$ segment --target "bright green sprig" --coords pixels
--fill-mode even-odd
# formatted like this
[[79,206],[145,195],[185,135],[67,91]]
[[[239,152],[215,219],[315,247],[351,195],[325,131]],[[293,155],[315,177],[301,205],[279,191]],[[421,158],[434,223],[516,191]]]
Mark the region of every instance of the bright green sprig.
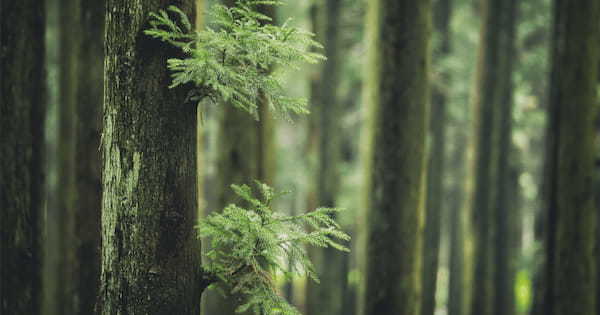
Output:
[[[213,100],[225,100],[258,118],[257,103],[260,92],[270,99],[270,109],[287,118],[292,114],[308,114],[307,104],[304,99],[286,96],[281,80],[281,73],[291,69],[298,69],[301,64],[318,62],[325,59],[321,54],[311,52],[312,48],[322,48],[320,44],[313,40],[313,34],[291,26],[287,22],[280,26],[270,24],[271,18],[258,12],[254,8],[258,5],[280,5],[281,1],[259,1],[248,0],[239,2],[233,8],[215,4],[208,13],[212,18],[212,24],[200,31],[194,30],[186,14],[173,5],[156,13],[151,13],[150,27],[144,33],[179,48],[185,53],[185,58],[173,58],[168,60],[168,67],[172,72],[171,88],[183,85],[191,84],[194,88],[188,98],[193,101],[199,101],[207,97]],[[175,16],[177,21],[173,20],[170,16]]]
[[285,216],[273,210],[272,200],[281,195],[265,184],[257,182],[259,196],[255,197],[252,189],[246,185],[232,185],[232,189],[242,200],[243,206],[232,204],[226,207],[222,213],[212,214],[199,224],[200,235],[210,239],[212,249],[205,254],[209,259],[208,266],[204,266],[207,271],[215,275],[224,291],[245,297],[245,302],[236,310],[240,312],[251,310],[256,314],[267,314],[298,315],[298,311],[285,300],[276,293],[274,277],[280,271],[288,281],[295,275],[306,275],[318,283],[318,277],[305,249],[305,245],[324,247],[331,247],[344,251],[350,250],[340,242],[349,240],[350,236],[341,230],[334,218],[339,209],[321,208],[305,214],[294,216]]

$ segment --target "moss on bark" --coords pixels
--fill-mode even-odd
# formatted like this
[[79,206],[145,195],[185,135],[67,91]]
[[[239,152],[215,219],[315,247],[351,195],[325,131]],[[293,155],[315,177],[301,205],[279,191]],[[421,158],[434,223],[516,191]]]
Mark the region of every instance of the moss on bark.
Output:
[[369,75],[367,82],[367,98],[371,116],[369,121],[371,148],[367,170],[369,201],[367,252],[365,315],[419,315],[421,291],[421,258],[426,178],[426,153],[425,142],[428,125],[428,84],[429,46],[431,10],[430,1],[378,0],[369,2],[369,19],[367,24],[370,50]]
[[201,281],[199,244],[194,227],[197,221],[196,172],[196,104],[185,103],[186,89],[169,89],[169,74],[166,67],[167,58],[179,54],[177,50],[144,35],[143,30],[148,27],[148,14],[171,5],[177,5],[190,16],[194,15],[194,0],[153,0],[144,2],[108,0],[106,8],[104,123],[102,142],[103,164],[102,233],[102,263],[100,301],[100,314],[198,314],[200,307]]

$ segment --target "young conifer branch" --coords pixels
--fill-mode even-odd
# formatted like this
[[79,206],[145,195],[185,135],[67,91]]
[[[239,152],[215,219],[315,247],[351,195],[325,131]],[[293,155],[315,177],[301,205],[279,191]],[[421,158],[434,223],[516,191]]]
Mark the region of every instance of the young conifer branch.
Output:
[[245,298],[244,303],[235,311],[240,312],[251,310],[256,314],[267,315],[297,315],[300,313],[276,292],[275,277],[279,272],[288,282],[293,276],[306,275],[318,283],[318,277],[305,249],[305,245],[324,247],[331,247],[344,251],[350,251],[339,241],[348,241],[351,237],[341,230],[339,225],[331,217],[341,210],[332,208],[323,208],[298,216],[285,216],[273,210],[271,206],[272,200],[281,194],[275,193],[273,189],[265,184],[257,182],[258,196],[254,196],[252,189],[245,185],[232,185],[232,189],[242,200],[243,206],[232,204],[226,207],[222,213],[212,214],[199,224],[199,235],[210,239],[212,249],[205,254],[209,260],[205,269],[217,279],[216,285],[230,294],[238,294]]
[[290,114],[308,114],[306,101],[302,98],[295,98],[286,96],[280,76],[286,71],[297,68],[304,63],[316,63],[324,59],[323,55],[313,52],[314,48],[322,48],[320,44],[313,40],[313,34],[291,26],[289,21],[280,26],[269,24],[271,18],[254,10],[257,5],[281,5],[280,1],[239,0],[234,8],[217,4],[212,6],[208,13],[213,22],[202,31],[194,30],[187,16],[175,6],[169,6],[167,10],[151,13],[150,26],[144,33],[179,48],[186,54],[184,58],[172,58],[168,60],[168,67],[172,72],[171,88],[189,84],[193,87],[188,96],[188,100],[198,102],[207,97],[215,101],[221,100],[228,101],[234,106],[248,112],[258,119],[256,100],[260,90],[270,101],[270,108],[284,118],[290,118]]

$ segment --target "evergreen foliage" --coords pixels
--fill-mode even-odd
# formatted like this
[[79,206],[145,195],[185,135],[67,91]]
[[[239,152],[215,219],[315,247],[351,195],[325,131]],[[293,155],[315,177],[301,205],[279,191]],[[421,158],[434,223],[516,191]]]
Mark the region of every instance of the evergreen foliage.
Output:
[[[187,98],[192,101],[199,101],[208,96],[212,101],[222,100],[228,101],[236,107],[245,110],[258,119],[256,100],[260,90],[270,99],[270,109],[289,119],[289,113],[302,114],[309,113],[305,99],[289,97],[285,95],[281,80],[282,72],[291,69],[297,69],[301,63],[315,63],[325,58],[320,54],[308,51],[312,48],[318,48],[322,46],[312,39],[313,34],[290,26],[288,22],[279,27],[268,23],[272,19],[254,10],[257,5],[280,5],[281,1],[241,0],[233,8],[217,4],[212,6],[208,13],[212,18],[212,23],[201,31],[194,30],[187,16],[175,6],[170,6],[167,11],[162,10],[157,13],[151,13],[150,28],[144,33],[181,49],[185,55],[184,59],[173,58],[168,60],[168,67],[172,72],[172,88],[191,83],[194,87]],[[170,17],[175,15],[177,22]]]
[[256,314],[264,315],[269,314],[295,315],[300,313],[283,298],[277,294],[274,278],[280,272],[288,281],[292,276],[304,274],[318,282],[314,267],[307,255],[304,245],[323,247],[332,247],[342,251],[350,251],[337,241],[349,241],[349,235],[342,231],[333,218],[338,209],[330,208],[320,208],[308,213],[295,216],[285,216],[272,209],[272,200],[281,194],[265,184],[256,181],[260,196],[255,197],[251,188],[246,185],[231,185],[232,189],[245,203],[245,207],[233,204],[226,207],[223,212],[213,214],[201,222],[199,226],[200,235],[211,239],[211,249],[206,254],[210,261],[204,268],[218,279],[217,285],[226,292],[243,296],[245,300],[236,312],[251,310]]

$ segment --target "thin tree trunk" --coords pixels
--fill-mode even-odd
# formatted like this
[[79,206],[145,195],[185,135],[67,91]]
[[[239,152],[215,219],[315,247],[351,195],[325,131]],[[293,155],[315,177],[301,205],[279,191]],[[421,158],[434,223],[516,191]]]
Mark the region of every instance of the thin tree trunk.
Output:
[[596,211],[594,203],[593,177],[594,157],[594,123],[597,111],[597,84],[599,49],[598,45],[600,10],[600,3],[596,1],[555,0],[554,5],[554,28],[551,84],[550,91],[550,123],[548,127],[547,189],[545,198],[548,218],[547,225],[547,243],[545,315],[569,314],[573,315],[594,314],[596,310],[596,263],[594,252],[596,237]]
[[33,0],[27,1],[0,1],[0,144],[0,255],[0,313],[4,315],[25,314],[38,315],[40,311],[41,295],[41,266],[42,250],[41,245],[42,207],[44,180],[43,164],[45,99],[45,54],[44,37],[45,27],[44,2]]
[[81,36],[80,29],[80,8],[79,1],[73,0],[49,1],[49,10],[52,14],[53,23],[57,28],[57,40],[58,54],[57,79],[56,126],[57,130],[53,145],[49,147],[48,158],[48,166],[53,172],[48,184],[46,234],[44,265],[43,313],[48,315],[71,314],[76,314],[78,310],[76,292],[78,276],[76,271],[79,267],[76,255],[76,248],[77,244],[75,230],[76,221],[75,198],[76,170],[75,166],[77,97],[79,82],[78,78],[80,42]]
[[[432,139],[430,148],[427,185],[426,216],[426,222],[424,236],[422,282],[423,294],[421,310],[421,315],[431,315],[435,314],[436,304],[437,274],[439,262],[440,248],[441,222],[444,210],[442,206],[444,169],[446,120],[446,98],[448,78],[448,72],[439,74],[439,81],[432,90],[432,111],[430,125],[430,135]],[[442,60],[450,54],[450,21],[452,6],[451,0],[440,0],[435,3],[434,12],[434,26],[441,39],[434,56]]]
[[[307,134],[305,152],[308,171],[316,178],[318,166],[319,143],[320,133],[319,115],[310,114],[307,119]],[[309,81],[310,92],[309,103],[312,108],[319,108],[323,105],[321,93],[322,93],[321,85],[323,73],[323,64],[312,65]],[[323,22],[324,8],[324,2],[321,0],[312,0],[309,10],[311,26],[311,30],[315,35],[315,40],[320,43],[324,42]],[[305,299],[304,304],[306,312],[310,314],[311,310],[317,309],[315,305],[319,301],[318,290],[314,287],[317,285],[307,278],[305,289]],[[308,183],[307,201],[306,202],[307,211],[310,211],[318,206],[317,194],[318,194],[317,180],[313,180]],[[310,258],[315,266],[322,265],[321,251],[316,248],[309,247],[307,250]]]
[[499,157],[507,153],[500,151],[499,145],[500,139],[501,109],[505,101],[506,87],[510,80],[511,71],[510,67],[511,51],[507,42],[514,20],[510,17],[515,14],[515,0],[488,0],[483,2],[483,17],[477,76],[477,85],[474,96],[475,128],[475,162],[473,171],[474,179],[474,187],[471,208],[475,230],[475,250],[474,257],[475,265],[471,306],[471,315],[491,315],[498,306],[494,304],[496,295],[494,283],[494,261],[497,231],[494,222],[496,218],[499,171],[498,165]]
[[425,141],[428,128],[428,82],[429,46],[431,10],[430,1],[392,0],[369,1],[369,19],[367,24],[370,54],[369,65],[369,77],[367,81],[367,97],[371,113],[369,124],[370,131],[371,151],[368,157],[367,175],[369,195],[368,210],[368,224],[365,315],[415,315],[420,313],[422,232],[423,234],[426,178],[426,154]]
[[79,266],[76,291],[78,307],[78,314],[84,315],[93,314],[100,280],[100,242],[101,182],[101,160],[99,151],[101,126],[103,92],[104,38],[104,20],[105,0],[81,1],[81,31],[82,39],[78,58],[81,65],[78,69],[77,112],[77,117],[76,172],[76,219],[75,231],[77,240],[76,254]]
[[[323,5],[322,26],[326,60],[322,67],[320,85],[318,86],[321,103],[316,104],[315,114],[317,118],[319,132],[318,139],[318,157],[315,188],[317,205],[325,207],[335,207],[340,183],[339,165],[341,154],[341,122],[340,118],[341,108],[338,98],[339,76],[341,60],[340,42],[340,16],[342,8],[341,0],[326,0]],[[342,313],[344,287],[346,282],[346,276],[342,267],[345,254],[330,248],[312,251],[317,256],[316,263],[317,271],[321,280],[320,284],[311,283],[307,284],[307,315],[336,315]]]
[[513,59],[516,54],[515,47],[516,17],[518,13],[517,1],[505,1],[506,5],[502,25],[504,30],[501,48],[506,59],[503,70],[503,74],[500,78],[504,81],[502,86],[504,90],[500,105],[499,144],[497,194],[497,199],[495,213],[495,220],[497,234],[495,252],[495,288],[494,315],[514,315],[516,310],[514,287],[515,275],[515,264],[517,260],[517,254],[514,250],[514,241],[520,237],[514,233],[515,216],[517,213],[515,199],[511,194],[514,190],[510,187],[513,183],[510,179],[512,167],[510,159],[515,157],[512,139],[513,92],[512,73]]
[[[108,315],[117,314],[141,315],[150,314],[198,314],[200,310],[200,296],[202,288],[200,265],[200,250],[194,227],[197,222],[196,171],[196,104],[185,103],[185,89],[168,89],[170,77],[166,65],[167,57],[181,54],[177,49],[143,34],[150,13],[166,7],[167,3],[158,0],[138,1],[108,0],[106,9],[104,123],[102,143],[103,163],[102,240],[102,260],[100,302],[100,313]],[[195,14],[194,0],[177,1],[181,9],[191,16]]]
[[465,165],[464,161],[466,156],[464,148],[467,144],[467,136],[461,127],[455,127],[454,138],[456,140],[454,149],[452,155],[452,172],[455,179],[455,183],[449,194],[451,197],[448,209],[450,216],[450,250],[449,273],[448,300],[448,315],[463,315],[465,312],[465,279],[465,249],[464,240],[465,236],[464,211],[464,197],[465,193],[462,185],[465,178]]

